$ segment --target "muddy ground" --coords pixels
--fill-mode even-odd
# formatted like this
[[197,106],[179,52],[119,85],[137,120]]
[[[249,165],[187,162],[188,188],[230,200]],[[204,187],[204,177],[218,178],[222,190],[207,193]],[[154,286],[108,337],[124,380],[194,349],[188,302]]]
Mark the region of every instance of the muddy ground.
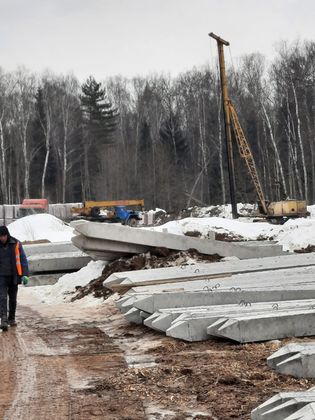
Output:
[[250,419],[250,410],[279,391],[308,389],[315,381],[301,380],[277,374],[266,366],[266,357],[280,346],[281,342],[245,345],[240,345],[222,341],[211,341],[200,343],[187,343],[168,338],[143,327],[128,324],[117,310],[111,299],[96,307],[84,307],[79,301],[72,304],[49,305],[41,303],[29,288],[20,290],[20,304],[18,312],[19,325],[16,329],[12,328],[6,333],[0,333],[0,418],[9,420],[56,419],[211,419]]

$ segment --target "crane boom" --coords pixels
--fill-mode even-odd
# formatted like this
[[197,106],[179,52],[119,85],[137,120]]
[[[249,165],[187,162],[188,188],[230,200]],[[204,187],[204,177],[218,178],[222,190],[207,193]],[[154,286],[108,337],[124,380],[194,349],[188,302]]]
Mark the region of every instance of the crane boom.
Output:
[[275,223],[284,223],[288,218],[307,217],[309,214],[305,200],[288,199],[281,201],[271,202],[267,202],[265,198],[251,150],[241,126],[235,109],[229,97],[225,67],[223,46],[229,46],[229,42],[211,32],[209,36],[217,41],[220,69],[221,88],[222,92],[226,137],[227,155],[229,175],[230,192],[232,208],[232,214],[234,218],[238,217],[235,191],[235,184],[234,167],[231,126],[237,143],[240,155],[245,161],[248,170],[257,194],[259,202],[259,216],[265,217],[266,219]]
[[256,190],[260,204],[265,215],[268,212],[264,195],[263,190],[261,185],[253,156],[251,150],[239,121],[236,111],[230,99],[228,105],[228,107],[231,119],[233,131],[236,139],[240,154],[240,155],[245,161],[250,175]]

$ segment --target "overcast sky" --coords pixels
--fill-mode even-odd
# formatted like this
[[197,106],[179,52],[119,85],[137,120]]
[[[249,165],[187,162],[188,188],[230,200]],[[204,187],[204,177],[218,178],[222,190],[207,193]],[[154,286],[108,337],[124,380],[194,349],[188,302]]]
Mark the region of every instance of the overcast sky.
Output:
[[193,67],[203,65],[216,58],[216,43],[207,36],[212,31],[229,41],[231,46],[227,59],[232,55],[234,62],[241,54],[259,51],[268,57],[272,57],[276,43],[282,40],[306,39],[315,41],[315,0],[309,0],[0,0],[0,66],[6,70],[13,70],[19,65],[23,65],[33,71],[40,72],[46,69],[59,73],[73,72],[81,81],[91,74],[100,79],[119,74],[129,77],[162,71],[166,73],[177,74]]

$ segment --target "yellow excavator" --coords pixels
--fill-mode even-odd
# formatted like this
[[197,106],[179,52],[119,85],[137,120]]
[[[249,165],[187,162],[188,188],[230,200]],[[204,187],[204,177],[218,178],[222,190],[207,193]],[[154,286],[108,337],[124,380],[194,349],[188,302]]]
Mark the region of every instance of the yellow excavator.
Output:
[[221,85],[225,125],[226,141],[226,145],[228,164],[230,193],[233,219],[239,217],[235,196],[235,183],[233,153],[232,134],[231,125],[233,130],[234,136],[237,143],[240,155],[244,160],[253,183],[258,197],[258,209],[257,216],[264,218],[273,223],[283,223],[290,218],[306,217],[310,214],[307,210],[307,204],[305,200],[286,199],[282,201],[272,202],[266,200],[258,174],[253,156],[251,150],[241,126],[234,106],[228,95],[227,80],[226,76],[223,46],[229,46],[229,42],[228,42],[213,33],[208,34],[217,41],[219,60]]

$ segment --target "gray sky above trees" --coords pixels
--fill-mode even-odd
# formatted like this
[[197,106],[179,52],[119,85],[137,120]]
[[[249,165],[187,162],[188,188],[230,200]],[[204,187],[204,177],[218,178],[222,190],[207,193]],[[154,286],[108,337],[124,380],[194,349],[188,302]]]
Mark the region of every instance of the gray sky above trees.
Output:
[[216,44],[207,35],[211,30],[231,42],[231,52],[233,59],[243,54],[259,51],[271,59],[275,46],[279,41],[301,39],[315,40],[315,0],[0,0],[0,66],[7,70],[13,70],[19,65],[23,65],[31,70],[40,72],[46,69],[59,73],[73,72],[81,81],[90,74],[102,79],[117,74],[128,76],[142,75],[152,72],[163,72],[175,74],[206,63],[216,58]]

